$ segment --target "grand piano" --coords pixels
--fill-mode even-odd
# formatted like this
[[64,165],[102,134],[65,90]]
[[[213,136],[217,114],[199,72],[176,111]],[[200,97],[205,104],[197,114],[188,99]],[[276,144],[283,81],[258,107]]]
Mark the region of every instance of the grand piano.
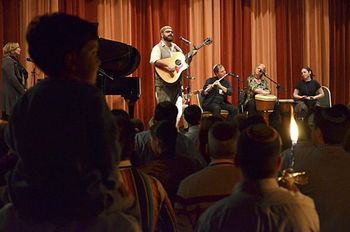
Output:
[[141,92],[140,77],[128,77],[128,75],[135,71],[140,62],[140,54],[136,48],[120,42],[99,38],[99,55],[101,60],[101,64],[99,68],[97,82],[97,87],[99,87],[105,95],[120,95],[126,100],[130,117],[134,118],[134,109],[136,101],[139,99]]

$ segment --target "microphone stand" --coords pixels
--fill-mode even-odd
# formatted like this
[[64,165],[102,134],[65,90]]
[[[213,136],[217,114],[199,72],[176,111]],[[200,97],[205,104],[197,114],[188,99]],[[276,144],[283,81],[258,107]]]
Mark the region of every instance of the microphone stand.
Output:
[[237,100],[238,104],[237,104],[239,107],[240,102],[239,98],[240,94],[240,87],[241,79],[240,79],[238,74],[236,74],[237,84],[237,96],[238,96]]
[[[191,104],[191,81],[193,78],[191,76],[190,65],[190,61],[188,64],[189,66],[186,71],[186,75],[185,79],[187,80],[186,86],[184,90],[184,97],[186,106]],[[184,42],[189,46],[193,43],[189,42]],[[192,59],[194,57],[191,57],[191,61]],[[185,40],[180,39],[183,41]],[[193,46],[195,47],[194,44]]]
[[262,75],[268,79],[269,80],[276,85],[277,93],[277,102],[279,102],[279,91],[280,87],[281,87],[279,83],[270,78],[266,73],[262,72]]
[[242,81],[239,76],[239,75],[234,73],[230,73],[228,74],[236,78],[237,80],[237,98],[238,96],[237,101],[238,104],[237,105],[238,107],[242,107],[242,113],[243,111],[243,106],[240,106],[240,84]]

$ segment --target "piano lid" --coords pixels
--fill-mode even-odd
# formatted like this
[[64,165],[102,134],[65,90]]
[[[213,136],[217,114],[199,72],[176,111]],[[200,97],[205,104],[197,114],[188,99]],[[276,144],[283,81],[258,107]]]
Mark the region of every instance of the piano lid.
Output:
[[100,68],[104,70],[108,75],[115,77],[123,77],[128,75],[135,71],[139,65],[140,61],[140,54],[136,48],[121,42],[114,41],[105,39],[100,37],[99,42],[99,54],[101,61]]

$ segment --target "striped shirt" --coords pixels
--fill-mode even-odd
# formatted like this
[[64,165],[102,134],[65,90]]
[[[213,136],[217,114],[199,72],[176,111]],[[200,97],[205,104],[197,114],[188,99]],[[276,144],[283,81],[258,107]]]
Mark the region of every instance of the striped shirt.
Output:
[[211,162],[209,166],[189,176],[181,182],[177,193],[177,197],[175,203],[175,209],[177,217],[178,229],[180,231],[192,231],[196,224],[201,214],[209,207],[216,202],[229,195],[232,193],[234,186],[242,178],[239,170],[230,159],[217,159]]
[[122,181],[126,187],[135,198],[136,200],[137,216],[144,232],[163,231],[176,231],[176,219],[174,211],[170,201],[166,192],[161,184],[157,179],[142,172],[133,167],[128,159],[120,162],[119,169]]

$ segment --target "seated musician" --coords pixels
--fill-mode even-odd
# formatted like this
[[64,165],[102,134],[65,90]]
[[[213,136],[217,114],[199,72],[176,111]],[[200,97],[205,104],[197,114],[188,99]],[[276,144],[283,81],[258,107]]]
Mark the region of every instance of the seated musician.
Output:
[[295,112],[299,117],[304,118],[310,115],[317,103],[317,100],[323,97],[324,93],[319,82],[313,79],[314,75],[313,72],[310,67],[306,66],[301,69],[301,72],[302,80],[299,81],[296,86],[293,93],[293,96],[296,102]]
[[247,92],[248,90],[247,98],[245,102],[245,107],[248,112],[248,115],[252,115],[257,113],[256,107],[255,96],[256,94],[260,94],[267,95],[271,93],[269,85],[269,83],[264,77],[266,70],[266,66],[263,64],[259,64],[255,69],[255,73],[252,74],[248,77],[247,82]]
[[214,115],[220,115],[220,110],[227,110],[229,114],[227,120],[233,120],[233,118],[238,112],[237,108],[227,101],[227,96],[231,96],[233,92],[232,87],[229,81],[224,78],[228,75],[225,68],[222,64],[216,64],[213,68],[214,76],[207,79],[203,88],[202,95],[204,97],[202,105],[203,110],[210,111]]

